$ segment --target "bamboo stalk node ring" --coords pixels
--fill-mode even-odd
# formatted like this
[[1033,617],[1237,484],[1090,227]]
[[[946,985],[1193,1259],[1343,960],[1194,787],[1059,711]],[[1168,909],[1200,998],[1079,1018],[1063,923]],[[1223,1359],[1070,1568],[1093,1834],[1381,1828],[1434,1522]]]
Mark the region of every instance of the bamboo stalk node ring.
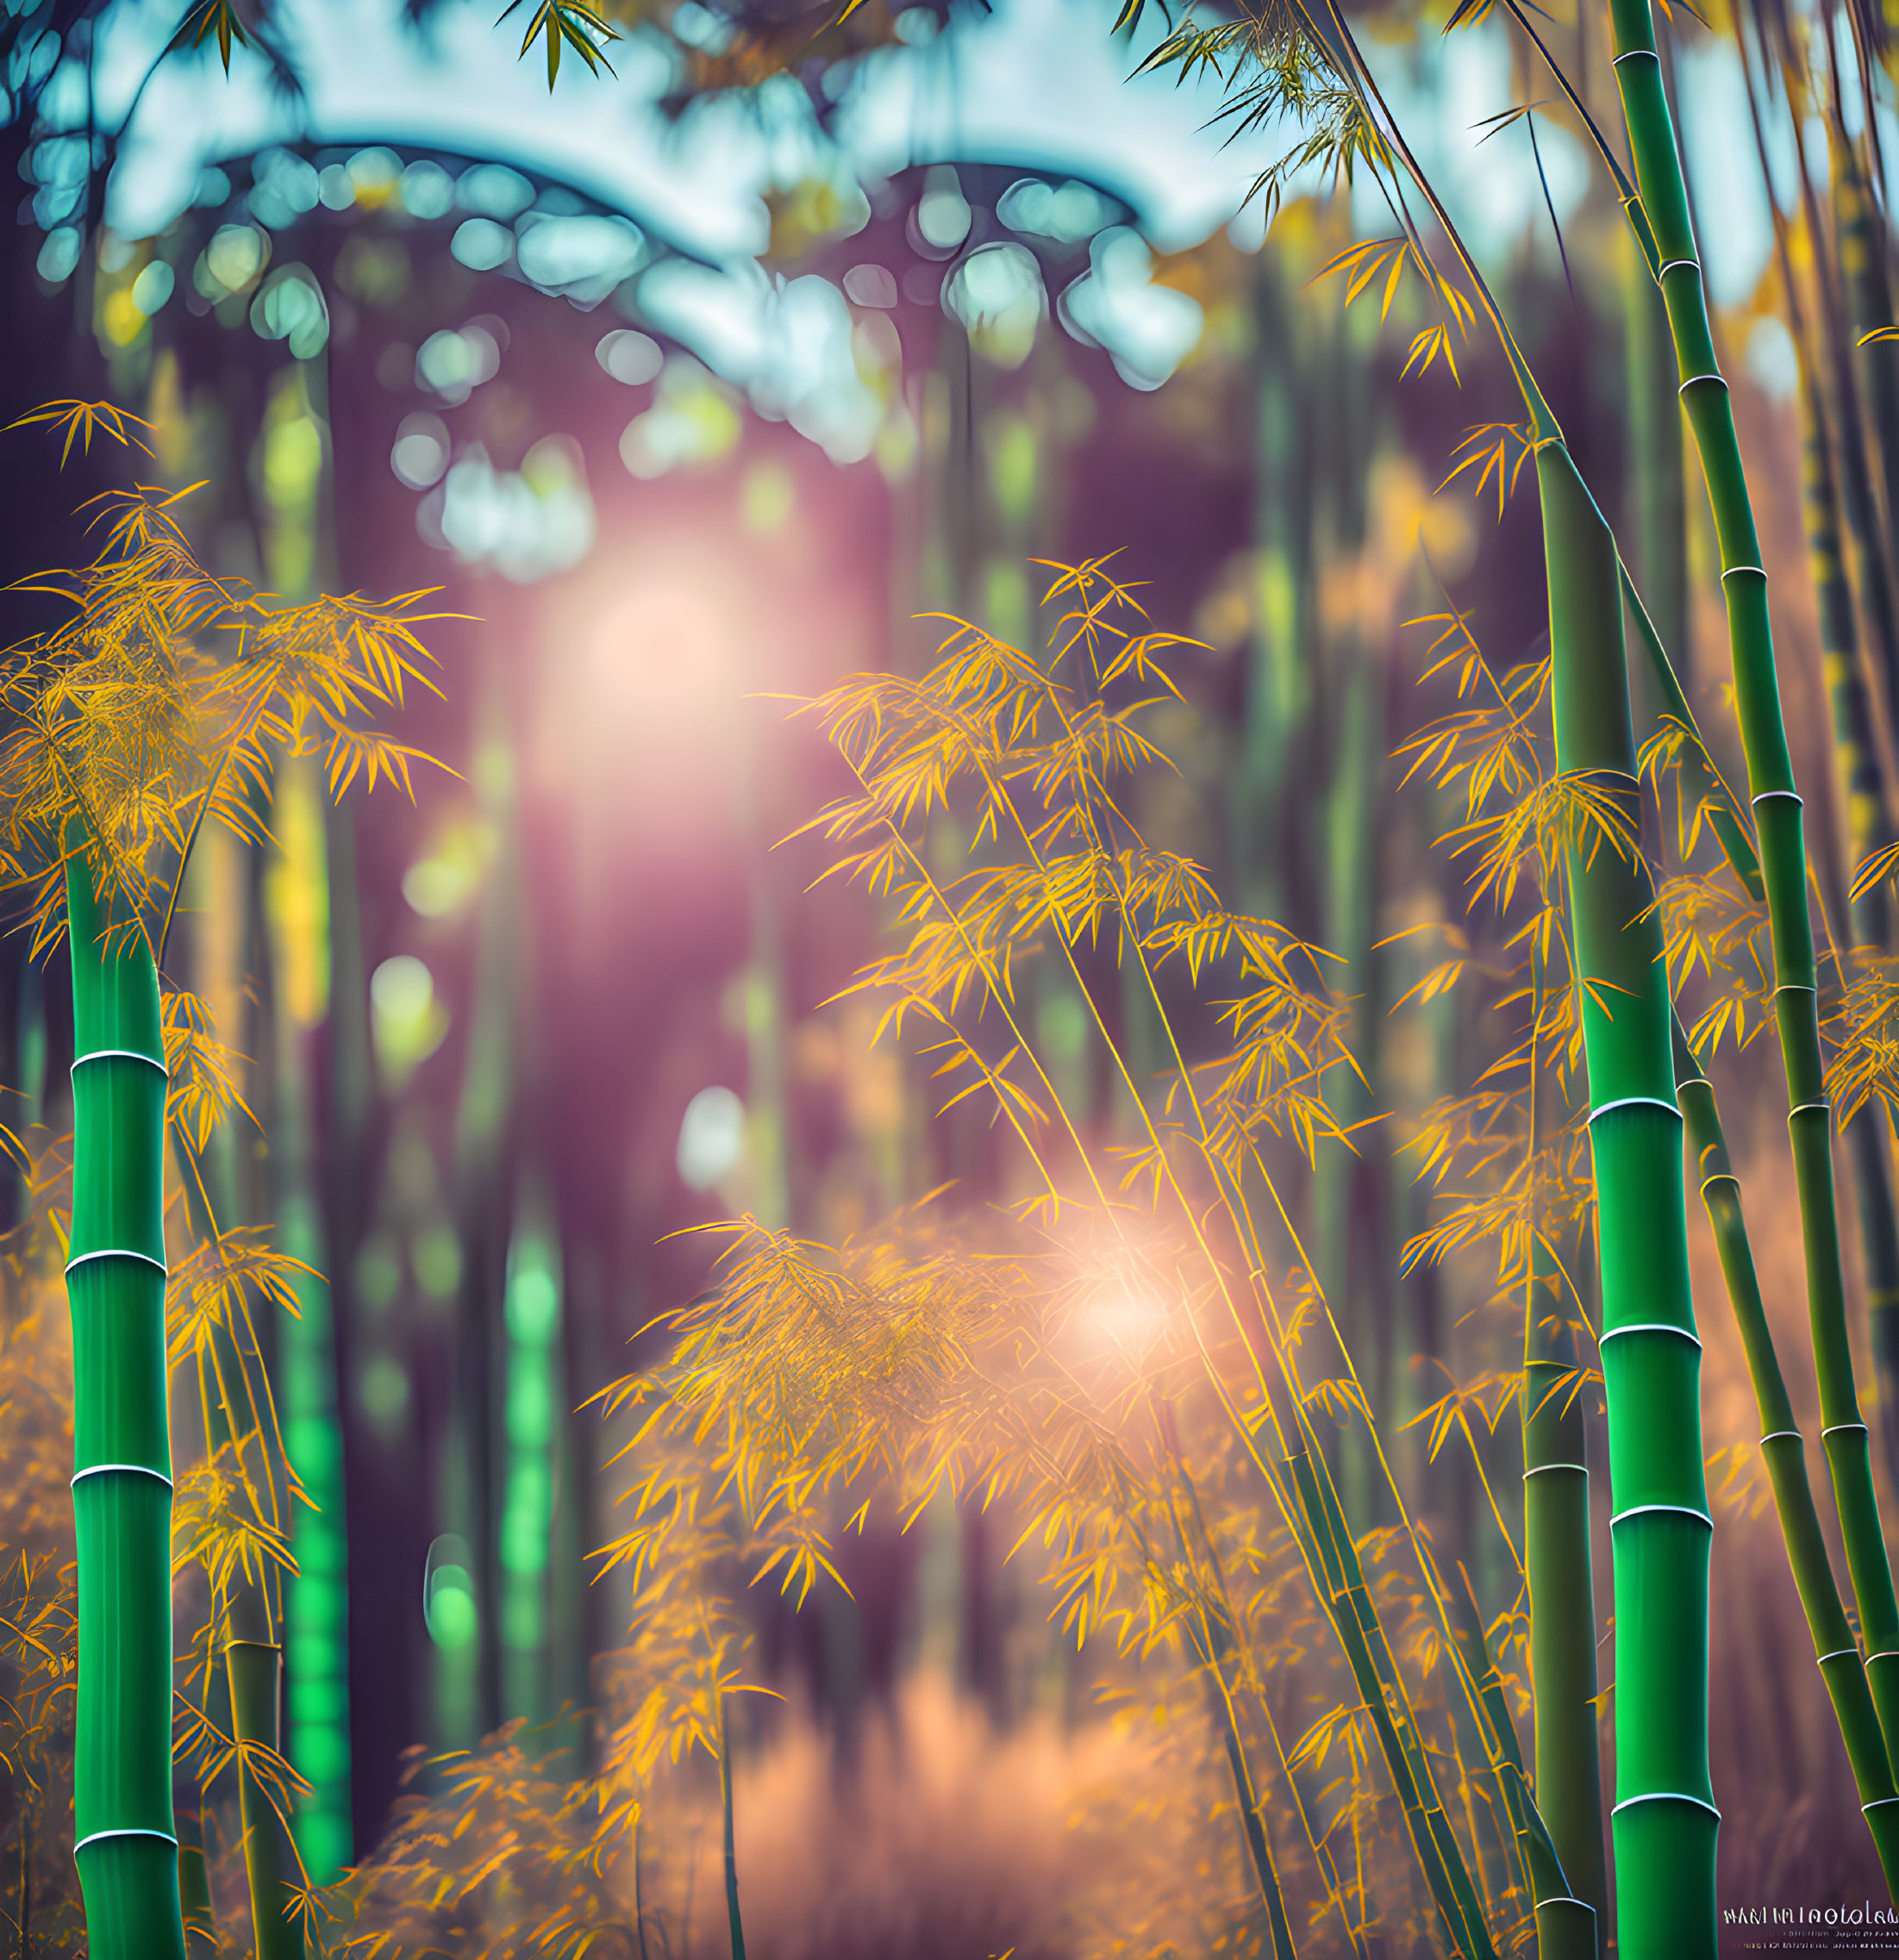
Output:
[[1639,47],[1631,49],[1614,57],[1612,66],[1620,66],[1622,62],[1644,57],[1656,61],[1659,65],[1659,53],[1653,48]]
[[1522,1480],[1527,1482],[1530,1477],[1553,1470],[1572,1470],[1586,1476],[1588,1472],[1585,1464],[1568,1463],[1551,1463],[1534,1466],[1522,1473]]
[[1712,1186],[1723,1183],[1733,1185],[1739,1190],[1739,1177],[1730,1170],[1714,1172],[1702,1181],[1700,1189],[1704,1197]]
[[[1658,283],[1671,271],[1682,267],[1686,267],[1699,272],[1700,269],[1697,260],[1689,258],[1677,258],[1665,262],[1658,267],[1655,276]],[[1705,377],[1694,377],[1690,379],[1702,378]]]
[[1706,1800],[1688,1793],[1659,1790],[1641,1794],[1622,1800],[1612,1807],[1611,1816],[1635,1806],[1659,1801],[1677,1801],[1686,1803],[1708,1813],[1719,1820],[1722,1814],[1715,1805]]
[[1680,1112],[1676,1103],[1660,1098],[1638,1095],[1615,1099],[1592,1109],[1587,1120],[1591,1127],[1598,1118],[1616,1110],[1632,1107],[1651,1107],[1663,1109],[1680,1120]]
[[77,1471],[69,1481],[69,1486],[76,1486],[84,1479],[109,1472],[122,1472],[153,1477],[171,1490],[173,1487],[172,1479],[163,1472],[144,1464],[113,1462],[94,1464]]
[[120,1827],[94,1832],[74,1845],[74,1857],[82,1850],[106,1839],[129,1838],[155,1838],[176,1847],[178,1840],[172,1834],[154,1829],[140,1827]]
[[1888,1804],[1899,1803],[1899,1795],[1876,1799],[1861,1806],[1863,1813]]
[[[1722,581],[1739,573],[1754,573],[1765,579],[1768,577],[1764,566],[1748,564],[1738,564],[1724,570],[1720,575]],[[1781,795],[1794,794],[1790,791],[1767,791],[1762,795]],[[1762,799],[1759,796],[1752,800],[1757,802]]]
[[[1728,384],[1719,372],[1711,371],[1690,376],[1678,385],[1677,397],[1684,396],[1689,389],[1698,384],[1711,383],[1719,387],[1725,395],[1728,390]],[[1759,571],[1765,583],[1765,574],[1762,567],[1752,565],[1741,565],[1731,569]]]
[[1794,1105],[1789,1113],[1789,1120],[1803,1113],[1816,1111],[1831,1113],[1831,1104],[1824,1101],[1810,1101]]
[[[1750,797],[1751,806],[1757,806],[1763,802],[1777,799],[1787,799],[1803,808],[1803,799],[1796,791],[1790,789],[1769,789]],[[1734,570],[1758,570],[1754,567],[1735,567]],[[1810,987],[1803,990],[1813,991]]]
[[69,1074],[76,1074],[82,1064],[106,1059],[126,1059],[141,1063],[155,1069],[169,1081],[169,1071],[166,1064],[155,1057],[139,1050],[119,1048],[96,1049],[76,1058],[69,1068]]
[[1598,1343],[1599,1347],[1607,1345],[1609,1341],[1626,1335],[1646,1333],[1663,1333],[1676,1335],[1687,1340],[1698,1350],[1702,1347],[1702,1343],[1692,1330],[1673,1323],[1641,1322],[1627,1324],[1604,1331]]
[[1822,1667],[1831,1661],[1845,1657],[1858,1658],[1858,1650],[1855,1647],[1835,1650],[1830,1652],[1816,1656],[1816,1664]]
[[1863,1421],[1849,1421],[1826,1426],[1821,1432],[1822,1439],[1833,1433],[1856,1431],[1867,1433],[1867,1425]]
[[1795,1429],[1778,1430],[1764,1434],[1759,1440],[1764,1448],[1768,1442],[1778,1439],[1791,1439],[1804,1443],[1802,1433]]
[[66,1263],[64,1270],[68,1276],[77,1268],[94,1261],[108,1258],[125,1258],[154,1267],[163,1275],[168,1271],[164,1261],[143,1252],[133,1249],[108,1247],[93,1250],[77,1255]]
[[1713,1530],[1713,1520],[1708,1514],[1693,1507],[1658,1503],[1636,1505],[1615,1514],[1610,1520],[1611,1529],[1636,1516],[1652,1514],[1679,1514],[1691,1517]]

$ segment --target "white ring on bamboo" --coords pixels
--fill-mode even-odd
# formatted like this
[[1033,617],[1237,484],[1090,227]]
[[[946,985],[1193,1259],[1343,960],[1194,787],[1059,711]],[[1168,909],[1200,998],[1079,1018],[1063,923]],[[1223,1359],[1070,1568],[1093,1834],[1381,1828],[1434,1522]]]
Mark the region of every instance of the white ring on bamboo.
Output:
[[1612,66],[1619,66],[1621,63],[1628,59],[1646,57],[1656,60],[1659,66],[1659,56],[1656,50],[1650,48],[1634,48],[1613,58]]
[[1579,1906],[1594,1916],[1596,1908],[1587,1901],[1568,1895],[1556,1895],[1552,1897],[1535,1901],[1533,1910],[1540,1911],[1546,1907],[1567,1904]]
[[1804,1442],[1802,1434],[1796,1428],[1765,1433],[1759,1439],[1762,1445],[1772,1440],[1790,1438],[1796,1440]]
[[167,1274],[168,1270],[164,1261],[147,1253],[129,1249],[108,1247],[88,1252],[76,1256],[66,1263],[64,1270],[68,1276],[76,1268],[89,1262],[109,1258],[122,1258],[138,1261],[154,1267],[162,1274]]
[[178,1841],[174,1836],[159,1830],[139,1827],[122,1827],[95,1832],[74,1845],[74,1857],[89,1845],[104,1839],[129,1837],[156,1838],[176,1847]]
[[[1783,789],[1776,789],[1753,795],[1750,799],[1751,806],[1757,806],[1765,802],[1776,799],[1786,799],[1803,807],[1803,800],[1796,790]],[[1737,566],[1736,570],[1758,568]]]
[[[1722,582],[1729,576],[1742,572],[1754,572],[1765,578],[1768,576],[1764,567],[1752,565],[1738,565],[1723,571],[1721,575]],[[1791,792],[1771,791],[1764,794],[1773,795],[1791,794]],[[1754,801],[1761,800],[1757,797]]]
[[69,1485],[74,1487],[84,1479],[109,1472],[120,1471],[147,1476],[161,1482],[170,1489],[174,1488],[172,1480],[169,1476],[144,1465],[124,1463],[102,1463],[78,1471],[69,1481]]
[[1866,1655],[1866,1662],[1869,1666],[1872,1661],[1879,1659],[1899,1659],[1899,1651],[1889,1650],[1883,1650]]
[[1789,1119],[1804,1112],[1815,1110],[1830,1113],[1831,1106],[1829,1102],[1823,1101],[1802,1102],[1793,1106],[1789,1112]]
[[103,1059],[122,1058],[138,1061],[155,1069],[163,1076],[169,1079],[169,1069],[164,1062],[143,1052],[120,1048],[113,1048],[89,1052],[76,1058],[69,1068],[69,1074],[73,1073],[84,1064]]
[[1643,1096],[1630,1096],[1610,1101],[1592,1109],[1587,1120],[1591,1126],[1597,1118],[1616,1110],[1629,1107],[1648,1106],[1664,1109],[1680,1120],[1680,1112],[1677,1104],[1657,1097]]
[[1899,1795],[1887,1798],[1874,1800],[1861,1807],[1863,1813],[1883,1805],[1899,1802]]
[[1654,276],[1659,283],[1670,271],[1684,266],[1700,272],[1698,261],[1691,258],[1679,258],[1665,262],[1659,265]]
[[1862,1420],[1823,1426],[1821,1433],[1822,1439],[1832,1433],[1857,1431],[1864,1433],[1868,1433],[1868,1426]]
[[1859,1655],[1857,1647],[1842,1650],[1836,1650],[1816,1657],[1816,1665],[1823,1666],[1831,1660],[1851,1656],[1857,1658]]
[[1673,1323],[1633,1323],[1604,1331],[1598,1342],[1599,1349],[1613,1339],[1627,1334],[1659,1332],[1675,1334],[1688,1340],[1699,1350],[1703,1345],[1693,1331]]
[[1713,1520],[1708,1514],[1691,1507],[1658,1503],[1634,1506],[1613,1515],[1610,1520],[1611,1528],[1627,1519],[1643,1514],[1663,1513],[1687,1515],[1713,1529]]
[[1788,992],[1796,992],[1817,995],[1817,987],[1805,983],[1786,983],[1777,985],[1774,990],[1777,997],[1779,994]]
[[1724,377],[1718,372],[1709,372],[1690,377],[1678,385],[1677,393],[1678,397],[1683,394],[1688,387],[1702,383],[1712,382],[1727,390],[1728,386]]
[[1709,1801],[1687,1793],[1658,1791],[1652,1793],[1646,1793],[1623,1800],[1614,1806],[1611,1811],[1612,1817],[1622,1810],[1639,1804],[1659,1801],[1678,1801],[1689,1803],[1708,1812],[1719,1820],[1721,1814],[1716,1807]]
[[1703,1075],[1677,1080],[1677,1092],[1685,1087],[1700,1085],[1709,1086],[1708,1080]]
[[1584,1464],[1569,1463],[1553,1463],[1533,1467],[1522,1473],[1522,1480],[1527,1482],[1530,1476],[1552,1470],[1566,1470],[1577,1471],[1586,1476],[1588,1472]]

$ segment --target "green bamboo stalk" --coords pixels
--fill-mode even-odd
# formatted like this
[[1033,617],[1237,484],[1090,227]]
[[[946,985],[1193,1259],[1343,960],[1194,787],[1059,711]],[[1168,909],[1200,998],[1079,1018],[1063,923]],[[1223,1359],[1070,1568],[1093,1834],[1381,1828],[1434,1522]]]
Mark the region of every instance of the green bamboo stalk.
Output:
[[1674,393],[1673,353],[1666,314],[1659,291],[1641,260],[1638,242],[1631,237],[1627,248],[1636,261],[1624,282],[1627,426],[1630,466],[1627,510],[1633,518],[1640,568],[1665,643],[1684,653],[1690,643],[1690,596],[1687,573],[1687,513],[1680,416]]
[[[1716,1948],[1715,1870],[1717,1825],[1708,1767],[1707,1589],[1710,1530],[1700,1455],[1699,1351],[1688,1279],[1685,1214],[1660,929],[1646,865],[1605,845],[1568,851],[1572,939],[1590,1092],[1603,1301],[1603,1371],[1609,1415],[1617,1650],[1615,1708],[1619,1799],[1612,1815],[1618,1876],[1617,1920],[1621,1960],[1711,1960]],[[1394,157],[1445,229],[1521,390],[1536,453],[1548,577],[1559,767],[1615,810],[1638,840],[1640,812],[1621,618],[1621,569],[1612,534],[1582,483],[1530,368],[1449,216],[1401,134],[1337,0],[1312,9],[1301,10],[1372,115]],[[1645,0],[1616,0],[1640,9],[1658,97],[1661,82]]]
[[[1835,490],[1817,387],[1810,380],[1806,390],[1804,502],[1811,572],[1819,608],[1822,667],[1833,728],[1833,751],[1846,835],[1847,877],[1889,841],[1892,830],[1890,802],[1861,667],[1859,635],[1846,574]],[[1899,1225],[1883,1113],[1870,1102],[1841,1129],[1854,1183],[1861,1253],[1866,1288],[1870,1340],[1883,1412],[1883,1432],[1890,1470],[1899,1474]],[[1846,908],[1849,932],[1855,946],[1885,946],[1890,931],[1883,880],[1871,886]]]
[[1677,1021],[1672,1028],[1677,1093],[1731,1306],[1742,1344],[1762,1429],[1762,1445],[1790,1569],[1890,1893],[1899,1884],[1899,1794],[1858,1643],[1840,1599],[1808,1480],[1802,1438],[1781,1371],[1751,1252],[1738,1180],[1732,1170],[1714,1090]]
[[78,1660],[74,1782],[75,1848],[92,1960],[185,1960],[172,1783],[171,1465],[168,1428],[163,1179],[166,1079],[156,970],[138,921],[109,917],[95,896],[84,827],[75,821],[65,838],[75,1034],[73,1204],[67,1286],[73,1331],[75,1474],[72,1483],[78,1567]]
[[1652,884],[1639,851],[1640,801],[1628,703],[1619,565],[1614,540],[1559,438],[1537,451],[1548,584],[1558,767],[1563,777],[1615,810],[1629,838],[1619,850],[1582,820],[1567,852],[1573,947],[1588,1071],[1602,1291],[1602,1363],[1609,1413],[1616,1632],[1615,1716],[1618,1800],[1611,1813],[1617,1877],[1617,1932],[1622,1960],[1711,1960],[1715,1950],[1715,1851],[1718,1823],[1708,1767],[1707,1586],[1711,1531],[1702,1471],[1698,1389],[1701,1351],[1689,1283],[1680,1133],[1669,1036],[1671,1013]]
[[[1881,346],[1861,346],[1863,336],[1892,328],[1893,312],[1882,220],[1870,194],[1859,149],[1845,128],[1841,109],[1837,49],[1829,36],[1827,47],[1833,86],[1828,93],[1827,118],[1839,268],[1852,346],[1841,348],[1853,378],[1861,384],[1871,414],[1854,421],[1853,434],[1863,434],[1877,461],[1889,527],[1899,516],[1899,369]],[[1890,571],[1890,528],[1882,527],[1867,541],[1878,554],[1882,571]],[[1899,636],[1895,636],[1887,675],[1899,680]],[[1869,509],[1877,523],[1877,504],[1869,496]]]
[[1802,816],[1780,708],[1765,572],[1727,387],[1714,348],[1677,148],[1663,88],[1649,0],[1611,0],[1616,70],[1642,203],[1659,251],[1659,277],[1677,346],[1681,398],[1701,455],[1720,545],[1737,710],[1756,825],[1773,945],[1776,1014],[1785,1072],[1825,1451],[1868,1656],[1868,1672],[1890,1752],[1899,1734],[1899,1608],[1874,1496],[1868,1431],[1860,1414],[1847,1332],[1843,1270],[1833,1188],[1831,1125],[1818,1027],[1817,971],[1806,892],[1807,867]]
[[[1530,1607],[1531,1678],[1534,1697],[1535,1801],[1568,1879],[1569,1896],[1535,1899],[1541,1960],[1573,1953],[1594,1957],[1609,1921],[1609,1885],[1602,1817],[1602,1783],[1596,1709],[1596,1616],[1590,1533],[1590,1485],[1577,1343],[1557,1261],[1543,1240],[1535,1200],[1540,1084],[1534,1079],[1539,1058],[1533,1045],[1530,1166],[1531,1252],[1526,1288],[1522,1393],[1524,1567]],[[1532,1009],[1541,1015],[1542,983],[1539,961]]]
[[[304,1943],[302,1927],[293,1913],[297,1897],[288,1822],[253,1766],[240,1757],[239,1783],[246,1870],[256,1960],[303,1960]],[[268,1635],[273,1631],[259,1587],[247,1586],[231,1607],[233,1635],[243,1630],[253,1636],[228,1638],[224,1647],[235,1738],[248,1750],[262,1746],[280,1753],[279,1715],[283,1664],[283,1646]]]
[[[1879,244],[1853,145],[1838,124],[1836,83],[1830,124],[1836,248],[1846,321],[1832,319],[1840,414],[1836,434],[1861,598],[1890,702],[1899,684],[1899,607],[1893,590],[1889,522],[1882,524],[1861,436],[1883,457],[1889,500],[1899,464],[1899,371],[1879,347],[1858,354],[1875,415],[1869,425],[1858,413],[1855,350],[1848,340],[1890,325],[1890,302]],[[1848,878],[1892,838],[1895,815],[1876,740],[1858,637],[1849,604],[1836,498],[1829,538],[1814,521],[1829,515],[1823,508],[1809,515],[1810,553],[1820,602],[1823,666],[1831,701],[1846,839]],[[1899,1207],[1896,1207],[1886,1123],[1870,1104],[1842,1128],[1855,1184],[1871,1347],[1889,1474],[1899,1478]],[[1853,944],[1886,947],[1892,927],[1883,879],[1852,901],[1846,915]],[[1809,413],[1819,449],[1813,468],[1827,477],[1813,487],[1822,493],[1833,488],[1827,426],[1817,385],[1809,384]]]
[[[1801,367],[1803,421],[1803,515],[1819,620],[1823,680],[1828,693],[1846,862],[1828,886],[1836,917],[1844,910],[1854,944],[1885,946],[1891,929],[1883,880],[1843,906],[1844,884],[1893,834],[1893,807],[1871,708],[1872,649],[1890,688],[1899,643],[1887,532],[1879,519],[1863,443],[1858,386],[1843,309],[1883,318],[1883,282],[1853,281],[1848,260],[1873,248],[1858,182],[1838,189],[1833,210],[1840,234],[1835,257],[1848,289],[1843,302],[1827,259],[1818,200],[1808,172],[1802,172],[1802,197],[1814,252],[1819,320],[1811,323],[1801,300],[1784,219],[1771,197],[1777,265]],[[1844,1126],[1868,1300],[1870,1340],[1883,1410],[1882,1429],[1890,1473],[1899,1475],[1899,1208],[1896,1208],[1885,1120],[1869,1106]],[[1764,183],[1772,182],[1759,84],[1743,47],[1752,123]],[[1777,14],[1784,71],[1794,73],[1794,53],[1784,14]],[[1823,340],[1835,379],[1832,415],[1820,378]],[[1848,569],[1848,537],[1867,634],[1862,635]],[[1763,73],[1767,65],[1767,33],[1757,13],[1755,29]],[[1833,132],[1836,165],[1845,134]]]

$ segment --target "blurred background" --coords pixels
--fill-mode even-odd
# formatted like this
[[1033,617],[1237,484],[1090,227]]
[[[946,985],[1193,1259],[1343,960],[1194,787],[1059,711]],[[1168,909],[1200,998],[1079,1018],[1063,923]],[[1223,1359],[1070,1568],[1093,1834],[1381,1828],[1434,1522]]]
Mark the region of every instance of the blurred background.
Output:
[[[199,847],[171,959],[245,1058],[243,1127],[213,1157],[229,1215],[273,1222],[313,1271],[269,1333],[289,1455],[320,1509],[299,1514],[286,1604],[285,1753],[306,1782],[296,1838],[312,1879],[371,1858],[411,1792],[445,1788],[440,1756],[524,1721],[539,1770],[587,1757],[598,1660],[622,1639],[631,1601],[624,1568],[594,1576],[628,1473],[593,1395],[659,1348],[641,1331],[705,1286],[715,1246],[686,1228],[744,1214],[834,1241],[947,1181],[999,1193],[988,1118],[940,1101],[914,1054],[874,1041],[875,1010],[832,999],[878,949],[883,912],[801,827],[848,780],[795,699],[866,670],[918,672],[965,618],[1018,646],[1046,637],[1047,567],[1115,553],[1156,624],[1197,641],[1154,731],[1177,771],[1141,790],[1149,840],[1203,864],[1235,902],[1340,954],[1356,1000],[1365,1111],[1390,1111],[1355,1154],[1322,1152],[1301,1198],[1314,1258],[1437,1543],[1465,1561],[1488,1614],[1509,1604],[1510,1554],[1490,1524],[1517,1503],[1515,1426],[1472,1418],[1429,1464],[1427,1430],[1403,1426],[1515,1338],[1486,1251],[1405,1268],[1401,1250],[1431,1221],[1402,1145],[1421,1114],[1496,1046],[1494,1008],[1478,991],[1419,998],[1433,954],[1401,935],[1465,914],[1465,867],[1433,840],[1445,805],[1390,758],[1453,696],[1453,676],[1420,683],[1439,628],[1421,615],[1465,614],[1495,668],[1538,657],[1546,632],[1534,500],[1459,475],[1472,428],[1510,420],[1509,375],[1476,338],[1439,359],[1407,361],[1425,319],[1408,284],[1383,317],[1319,275],[1358,240],[1391,233],[1368,180],[1295,174],[1268,235],[1261,172],[1300,133],[1223,119],[1217,76],[1136,73],[1159,21],[1115,33],[1092,0],[1000,0],[895,10],[869,0],[818,58],[695,0],[623,23],[614,74],[568,57],[552,88],[516,20],[453,0],[283,0],[222,59],[161,0],[39,12],[12,0],[0,420],[58,398],[109,396],[152,425],[139,470],[167,487],[219,573],[296,596],[437,589],[440,697],[411,700],[402,736],[447,766],[333,800],[313,766],[288,769],[272,842]],[[1137,1829],[1103,1788],[1186,1788],[1164,1737],[1115,1726],[1099,1698],[1114,1643],[1061,1634],[1006,1506],[948,1494],[904,1527],[875,1510],[802,1607],[766,1585],[748,1595],[761,1678],[787,1699],[750,1705],[738,1749],[740,1865],[765,1953],[1257,1951],[1261,1933],[1242,1904],[1189,1934],[1078,1906],[1141,1857],[1244,1892],[1231,1824],[1200,1845],[1185,1797]],[[1719,751],[1732,758],[1713,531],[1692,459],[1683,463],[1675,375],[1612,185],[1501,15],[1441,38],[1433,26],[1367,45],[1390,103],[1515,321]],[[1802,509],[1802,280],[1819,276],[1802,191],[1832,197],[1829,139],[1877,158],[1889,91],[1849,62],[1790,112],[1785,85],[1727,16],[1665,26],[1711,297],[1760,503],[1789,712],[1817,861],[1837,896],[1852,840],[1835,793],[1821,625]],[[1764,1491],[1738,1466],[1718,1499],[1715,1726],[1725,1873],[1794,1872],[1827,1896],[1876,1871],[1813,1670]],[[0,568],[14,580],[84,550],[83,496],[124,471],[99,445],[52,478],[56,443],[15,434],[0,471]],[[62,964],[0,941],[0,1077],[56,1133],[69,1113],[70,1010]],[[1771,1094],[1752,1051],[1719,1071],[1776,1318],[1799,1326],[1797,1238]],[[715,1951],[716,1826],[690,1764],[655,1856],[672,1953]],[[1751,1443],[1753,1411],[1698,1212],[1709,1449]],[[1098,1055],[1078,1008],[1049,992],[1037,1034],[1085,1096]],[[1591,100],[1609,89],[1606,43],[1589,18],[1549,28]],[[1830,10],[1791,17],[1796,38],[1846,34]]]

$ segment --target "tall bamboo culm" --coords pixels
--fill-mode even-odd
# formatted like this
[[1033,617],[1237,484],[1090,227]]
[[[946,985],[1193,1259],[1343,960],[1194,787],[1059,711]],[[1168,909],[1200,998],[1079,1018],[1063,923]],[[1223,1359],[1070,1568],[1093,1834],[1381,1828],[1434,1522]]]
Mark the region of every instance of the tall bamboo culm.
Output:
[[1800,1206],[1811,1332],[1821,1401],[1822,1437],[1865,1650],[1871,1687],[1890,1753],[1899,1732],[1899,1609],[1874,1497],[1868,1433],[1858,1406],[1848,1337],[1832,1156],[1832,1127],[1819,1035],[1816,961],[1807,897],[1807,865],[1801,808],[1782,719],[1764,569],[1727,387],[1715,358],[1680,160],[1664,87],[1649,0],[1611,0],[1616,72],[1642,204],[1657,247],[1659,274],[1676,346],[1682,403],[1701,456],[1719,541],[1737,713],[1759,845],[1775,968],[1775,1008],[1789,1095],[1789,1125]]
[[166,1079],[156,970],[138,921],[111,918],[96,900],[83,829],[69,827],[66,889],[75,1024],[73,1204],[67,1285],[73,1333],[75,1473],[72,1487],[78,1551],[79,1637],[74,1791],[76,1850],[91,1960],[184,1960],[172,1782],[171,1461],[168,1429],[163,1180]]
[[1583,819],[1568,853],[1574,965],[1583,1008],[1602,1291],[1602,1365],[1609,1413],[1615,1628],[1616,1801],[1611,1812],[1621,1960],[1712,1960],[1716,1950],[1715,1868],[1718,1820],[1708,1774],[1707,1608],[1710,1532],[1702,1466],[1699,1405],[1700,1349],[1689,1282],[1682,1137],[1671,1045],[1672,1015],[1652,882],[1637,848],[1640,815],[1615,542],[1559,440],[1545,441],[1537,453],[1547,573],[1558,771],[1627,829],[1618,850]]

